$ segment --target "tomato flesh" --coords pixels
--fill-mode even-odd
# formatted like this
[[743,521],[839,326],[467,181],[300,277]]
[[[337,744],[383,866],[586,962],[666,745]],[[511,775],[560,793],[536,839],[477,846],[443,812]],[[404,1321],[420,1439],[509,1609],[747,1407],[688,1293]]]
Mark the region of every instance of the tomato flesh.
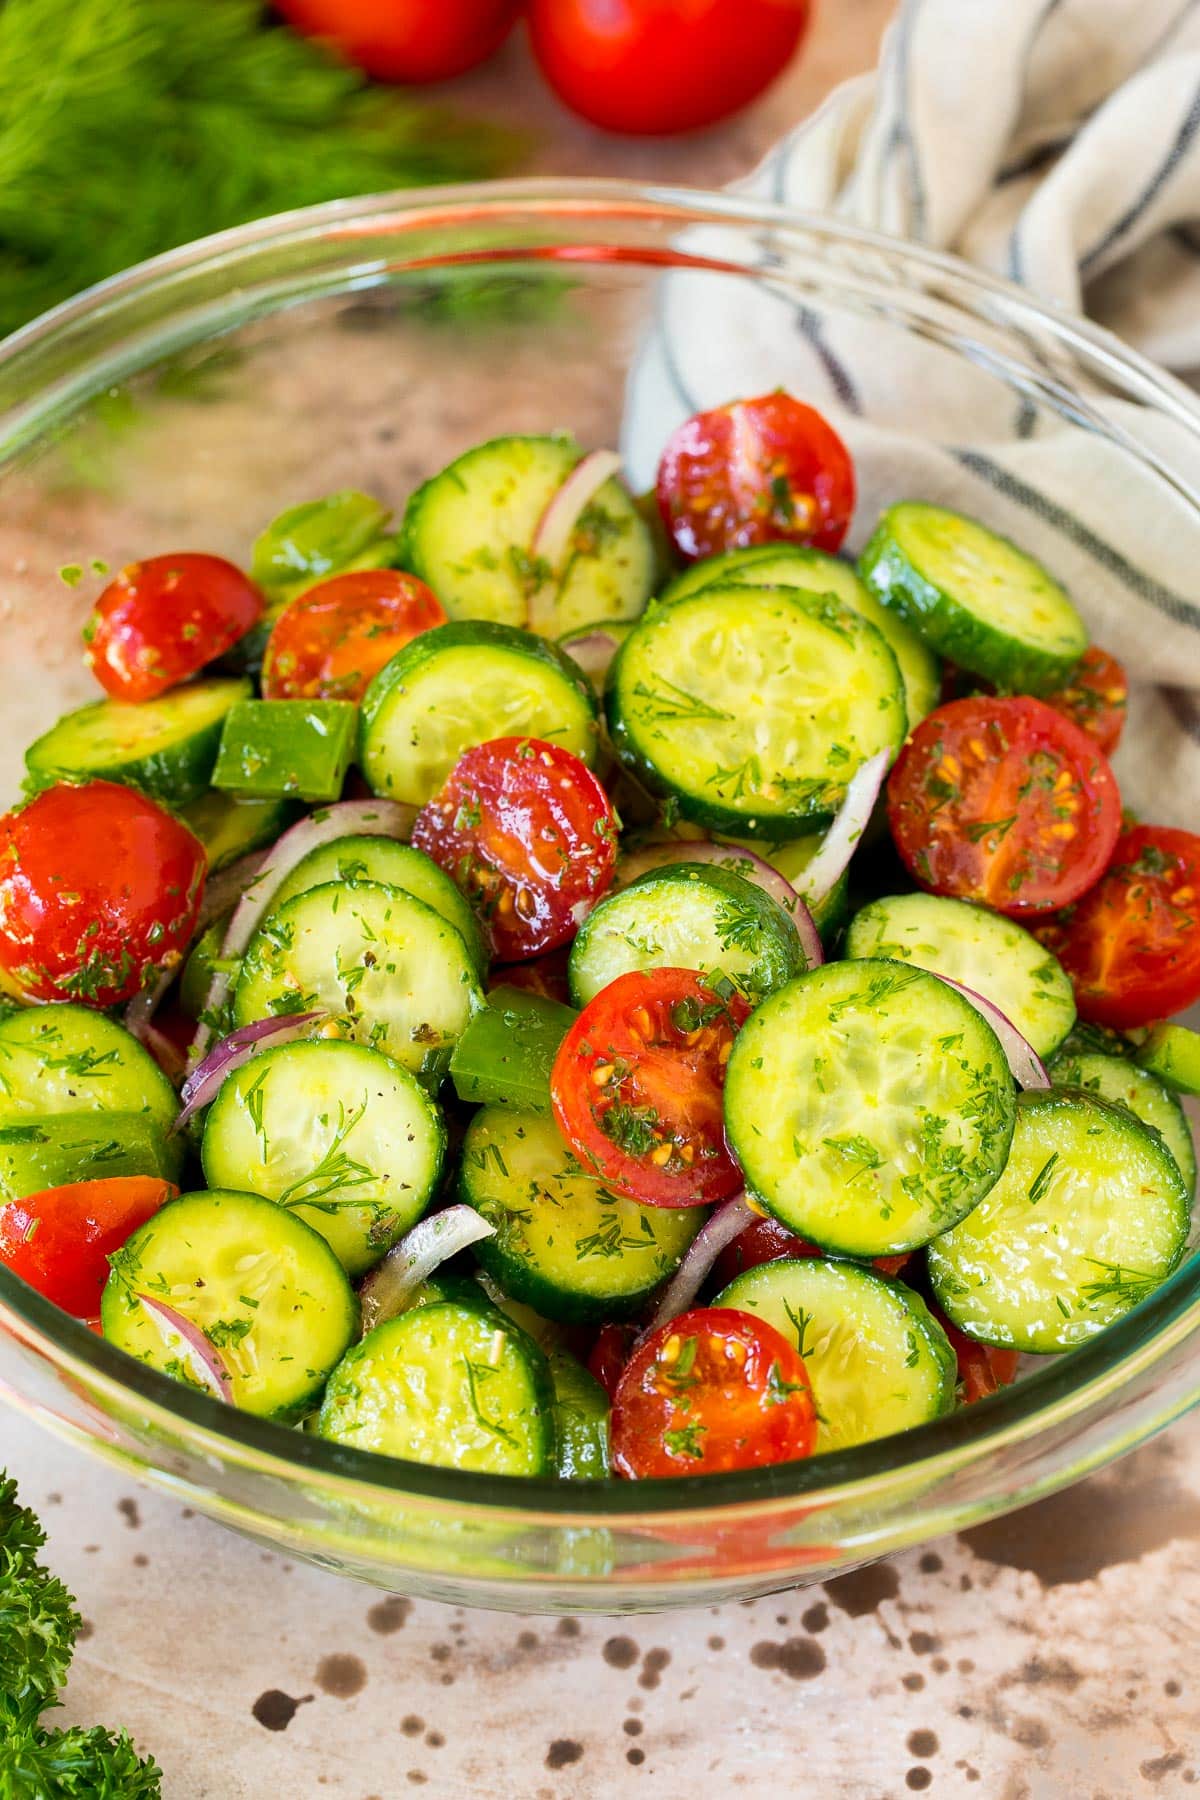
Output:
[[222,558],[201,553],[177,553],[150,558],[122,569],[101,594],[84,629],[85,659],[99,682],[113,698],[134,703],[156,698],[229,650],[257,623],[265,607],[262,593],[239,568]]
[[558,1125],[574,1151],[615,1190],[644,1204],[672,1207],[705,1204],[733,1196],[742,1185],[742,1176],[725,1140],[723,1117],[724,1075],[734,1037],[750,1012],[743,998],[734,994],[722,1000],[689,969],[627,972],[608,985],[585,1007],[559,1047],[551,1077],[552,1102]]
[[529,23],[534,52],[545,76],[569,108],[609,131],[652,135],[688,131],[713,123],[747,105],[782,71],[798,47],[809,19],[809,0],[531,0]]
[[678,552],[689,561],[742,547],[774,542],[805,543],[830,552],[839,548],[851,519],[855,497],[855,479],[850,455],[839,436],[817,411],[781,391],[695,414],[672,433],[659,463],[656,493],[662,520]]
[[175,818],[133,789],[103,780],[76,785],[59,783],[0,819],[0,965],[9,986],[24,999],[35,1001],[73,1000],[94,1007],[109,1007],[130,999],[163,969],[177,965],[194,932],[206,871],[205,853],[197,838]]
[[1079,898],[1103,874],[1120,830],[1120,797],[1115,778],[1100,748],[1074,723],[1040,700],[1024,697],[976,697],[949,702],[931,713],[910,737],[889,777],[886,808],[897,850],[915,880],[928,891],[983,903],[1013,916],[1055,910]]
[[418,83],[441,81],[462,73],[490,56],[506,37],[520,10],[519,0],[275,0],[279,12],[299,31],[329,42],[340,55],[379,81]]
[[568,943],[589,907],[610,884],[615,863],[619,824],[605,791],[590,770],[570,752],[537,739],[509,737],[472,747],[461,756],[442,789],[419,813],[411,840],[457,881],[479,912],[495,958],[516,962]]
[[600,1327],[587,1359],[587,1369],[600,1383],[612,1402],[631,1350],[637,1336],[637,1327],[630,1322],[609,1322]]
[[317,584],[292,600],[274,623],[264,656],[261,687],[267,699],[310,698],[361,701],[372,678],[400,649],[425,630],[446,623],[446,615],[433,592],[417,578],[397,570],[379,569],[346,573]]
[[88,1181],[47,1190],[0,1205],[0,1261],[57,1306],[81,1319],[91,1320],[99,1314],[101,1294],[109,1273],[108,1258],[179,1189],[158,1177],[132,1176]]
[[614,1395],[611,1428],[614,1472],[633,1479],[746,1469],[805,1458],[812,1452],[816,1434],[816,1412],[807,1371],[798,1351],[771,1324],[739,1310],[720,1307],[692,1309],[651,1333],[637,1345],[622,1374]]
[[995,1393],[1016,1380],[1019,1362],[1019,1351],[984,1344],[970,1338],[935,1306],[930,1309],[945,1331],[956,1357],[958,1393],[962,1403],[969,1404]]
[[1181,829],[1137,825],[1119,838],[1109,867],[1100,882],[1060,919],[1047,921],[1037,929],[1038,938],[1057,954],[1072,982],[1080,1015],[1087,1021],[1125,1031],[1173,1016],[1200,1000],[1200,837]]
[[[824,1255],[819,1247],[793,1233],[779,1221],[771,1217],[757,1217],[720,1254],[714,1267],[714,1278],[722,1288],[741,1274],[764,1263],[785,1258],[799,1259]],[[874,1258],[872,1267],[883,1274],[894,1277],[910,1261],[912,1252]]]
[[1128,695],[1128,680],[1123,667],[1115,658],[1098,646],[1092,645],[1085,651],[1070,680],[1061,690],[1044,696],[1046,703],[1069,718],[1094,739],[1106,756],[1112,756],[1120,741],[1125,723]]

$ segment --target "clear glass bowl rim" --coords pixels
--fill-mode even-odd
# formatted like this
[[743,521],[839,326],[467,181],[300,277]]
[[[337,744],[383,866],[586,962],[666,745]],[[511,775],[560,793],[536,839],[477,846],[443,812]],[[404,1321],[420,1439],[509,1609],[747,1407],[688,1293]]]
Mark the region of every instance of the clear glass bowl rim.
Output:
[[[999,1393],[906,1433],[806,1461],[746,1472],[628,1483],[494,1476],[401,1461],[340,1445],[226,1407],[128,1358],[0,1266],[0,1327],[99,1397],[139,1402],[147,1421],[180,1433],[208,1456],[228,1452],[259,1472],[368,1498],[411,1498],[566,1526],[620,1517],[623,1524],[736,1513],[740,1519],[794,1500],[825,1508],[883,1493],[893,1481],[965,1472],[1105,1400],[1119,1393],[1195,1332],[1200,1323],[1200,1256],[1192,1255],[1155,1294],[1093,1340]],[[894,296],[896,262],[937,278],[936,301],[957,306],[966,318],[1040,330],[1200,437],[1200,404],[1185,386],[1096,325],[1032,298],[1027,291],[943,253],[830,218],[728,193],[664,185],[581,179],[534,179],[411,190],[350,198],[272,216],[186,245],[128,269],[66,301],[0,342],[0,394],[12,399],[0,422],[0,453],[38,425],[38,407],[23,379],[23,364],[102,315],[109,329],[148,295],[197,273],[233,272],[265,252],[331,239],[363,239],[395,231],[525,216],[543,227],[588,222],[603,236],[604,223],[625,220],[678,228],[723,223],[882,252],[890,262],[885,291]],[[385,280],[389,264],[375,259],[337,282],[337,291]],[[1200,1346],[1186,1396],[1170,1406],[1171,1419],[1200,1399]],[[1135,1432],[1134,1442],[1170,1420],[1162,1418]],[[919,314],[920,302],[907,292],[904,305]],[[495,252],[496,260],[515,260],[509,248]]]

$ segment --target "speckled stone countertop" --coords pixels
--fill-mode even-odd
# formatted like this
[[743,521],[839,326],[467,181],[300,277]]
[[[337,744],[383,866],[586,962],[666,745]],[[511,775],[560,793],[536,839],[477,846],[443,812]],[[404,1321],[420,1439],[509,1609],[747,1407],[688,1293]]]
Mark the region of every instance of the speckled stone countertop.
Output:
[[[717,1800],[740,1791],[835,1800],[902,1800],[912,1792],[990,1800],[1167,1800],[1200,1782],[1200,1415],[1089,1482],[1028,1510],[820,1586],[747,1604],[643,1619],[526,1619],[387,1597],[268,1552],[60,1446],[29,1423],[0,1413],[0,1456],[48,1527],[50,1561],[77,1594],[86,1622],[60,1722],[123,1722],[166,1769],[165,1800],[394,1800],[411,1792],[439,1800]],[[522,46],[451,92],[460,104],[534,128],[539,171],[649,177],[704,185],[736,178],[837,79],[872,62],[892,0],[825,0],[806,57],[765,102],[718,132],[667,145],[606,139],[566,117],[528,77]]]

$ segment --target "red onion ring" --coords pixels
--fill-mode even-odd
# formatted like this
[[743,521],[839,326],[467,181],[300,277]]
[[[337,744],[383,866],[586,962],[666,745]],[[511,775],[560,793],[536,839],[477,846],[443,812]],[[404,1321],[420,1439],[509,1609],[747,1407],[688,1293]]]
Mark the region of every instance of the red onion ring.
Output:
[[529,601],[530,629],[538,630],[553,623],[553,610],[572,534],[582,513],[598,491],[620,468],[620,458],[614,451],[595,450],[583,456],[548,502],[536,527],[530,547],[534,558],[546,563],[552,576],[539,584]]
[[455,1204],[418,1222],[367,1275],[359,1290],[363,1335],[404,1311],[416,1290],[440,1264],[479,1239],[494,1235],[494,1228],[467,1204]]
[[227,1076],[249,1060],[261,1043],[270,1039],[272,1047],[305,1035],[314,1022],[327,1016],[318,1009],[299,1014],[287,1014],[257,1021],[235,1030],[223,1038],[195,1068],[184,1083],[181,1092],[182,1108],[171,1129],[171,1136],[179,1131],[193,1115],[213,1099]]
[[818,904],[832,889],[847,867],[869,821],[892,760],[892,751],[883,749],[863,763],[849,782],[844,799],[818,852],[801,876],[798,891],[801,897],[808,905]]
[[1029,1042],[1007,1016],[992,1002],[976,991],[948,977],[938,974],[937,978],[967,999],[992,1027],[1000,1041],[1011,1071],[1019,1086],[1025,1089],[1048,1089],[1052,1085],[1046,1067]]
[[[385,836],[407,841],[418,809],[395,801],[374,799],[341,801],[320,809],[286,830],[266,854],[259,869],[235,907],[221,946],[221,959],[240,959],[282,882],[312,849],[346,835],[360,834]],[[231,976],[224,970],[215,970],[201,1011],[210,1017],[218,1013],[230,992]],[[203,1019],[198,1023],[189,1054],[190,1060],[197,1062],[207,1053],[213,1039],[213,1027]]]
[[706,838],[645,846],[622,858],[613,885],[614,890],[626,887],[640,875],[651,869],[689,862],[725,867],[742,876],[768,895],[795,923],[801,941],[807,969],[817,968],[825,961],[818,931],[807,905],[789,881],[763,858],[741,846],[717,844]]
[[646,1327],[647,1332],[657,1329],[690,1307],[720,1254],[758,1217],[743,1193],[715,1209],[689,1247],[680,1266],[663,1292]]
[[573,659],[594,682],[601,683],[620,647],[620,643],[612,633],[598,627],[580,636],[560,643],[560,647]]
[[172,1337],[179,1338],[179,1352],[197,1377],[214,1397],[228,1404],[233,1403],[230,1377],[214,1346],[203,1331],[174,1307],[150,1295],[140,1293],[135,1296],[157,1327],[167,1348],[172,1348]]

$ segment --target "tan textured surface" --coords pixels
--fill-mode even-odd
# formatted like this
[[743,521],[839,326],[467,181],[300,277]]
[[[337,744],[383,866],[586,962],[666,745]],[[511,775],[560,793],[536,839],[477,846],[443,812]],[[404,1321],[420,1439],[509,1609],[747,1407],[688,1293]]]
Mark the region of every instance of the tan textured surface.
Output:
[[[443,1800],[598,1800],[649,1793],[656,1800],[716,1800],[742,1791],[837,1800],[900,1800],[914,1792],[995,1800],[1114,1800],[1187,1794],[1200,1766],[1200,1679],[1193,1670],[1200,1623],[1200,1419],[1067,1495],[972,1534],[799,1594],[663,1619],[534,1621],[393,1600],[278,1558],[123,1482],[8,1417],[0,1419],[0,1452],[51,1529],[53,1563],[78,1594],[90,1627],[77,1660],[64,1719],[126,1721],[167,1768],[166,1800],[393,1800],[412,1791]],[[545,132],[538,168],[713,183],[737,176],[840,75],[871,63],[891,0],[826,0],[807,57],[766,103],[720,131],[679,144],[614,143],[569,120],[525,78],[524,50],[515,44],[494,68],[458,85],[462,100]]]

